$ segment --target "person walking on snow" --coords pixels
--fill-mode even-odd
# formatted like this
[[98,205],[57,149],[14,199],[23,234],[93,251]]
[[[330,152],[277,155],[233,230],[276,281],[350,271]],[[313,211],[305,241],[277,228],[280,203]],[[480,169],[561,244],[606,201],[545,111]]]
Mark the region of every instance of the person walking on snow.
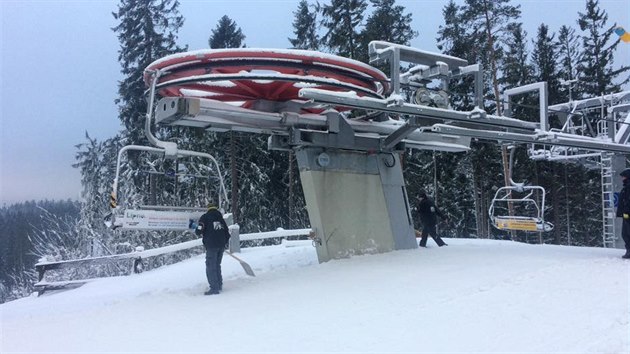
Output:
[[630,169],[625,169],[619,174],[622,178],[623,186],[619,196],[618,202],[618,206],[616,216],[623,218],[622,225],[622,237],[625,243],[626,253],[621,257],[625,259],[630,259]]
[[206,250],[206,274],[210,289],[203,294],[207,295],[212,295],[219,294],[222,289],[223,284],[221,270],[221,263],[224,251],[230,237],[228,227],[221,212],[214,206],[210,204],[207,212],[200,217],[195,233],[203,236],[202,242]]
[[421,240],[419,244],[420,247],[426,247],[428,236],[432,237],[439,247],[448,245],[437,234],[436,230],[437,220],[436,216],[440,216],[444,221],[448,220],[446,216],[442,212],[427,195],[425,191],[421,191],[418,196],[420,202],[418,208],[419,215],[423,226],[423,229],[421,235]]

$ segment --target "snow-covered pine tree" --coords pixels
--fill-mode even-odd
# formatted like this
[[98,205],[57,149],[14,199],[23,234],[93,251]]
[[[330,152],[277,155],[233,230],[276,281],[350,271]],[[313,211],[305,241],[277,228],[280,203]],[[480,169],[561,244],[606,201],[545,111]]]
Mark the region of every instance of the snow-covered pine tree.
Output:
[[[608,26],[608,16],[605,10],[601,9],[597,0],[586,0],[585,11],[578,13],[578,24],[581,30],[582,47],[577,67],[577,76],[578,80],[577,87],[579,98],[593,97],[618,92],[629,82],[630,78],[627,74],[630,66],[622,65],[616,68],[614,66],[614,53],[620,40],[614,33],[615,24]],[[601,235],[601,212],[588,212],[587,207],[582,203],[573,203],[577,207],[571,217],[584,227],[593,227],[579,221],[589,220],[600,229],[594,235]],[[584,190],[593,195],[588,200],[601,202],[600,186],[601,180],[598,171],[591,171],[588,179],[578,177],[580,186],[584,186]],[[594,245],[601,245],[601,236],[593,238],[590,234],[584,235],[581,229],[579,232],[584,236],[571,238],[579,244]],[[592,126],[596,127],[600,117],[599,111],[587,115]],[[591,202],[589,206],[596,206]],[[602,208],[596,207],[595,211]]]
[[479,52],[479,58],[490,78],[491,95],[495,104],[488,108],[496,111],[497,115],[501,113],[500,88],[498,80],[499,76],[499,64],[504,52],[504,44],[502,40],[509,36],[509,29],[520,16],[520,5],[515,6],[510,4],[510,0],[466,0],[463,9],[463,19],[469,27],[470,39],[473,43],[481,49]]
[[[505,49],[502,40],[508,36],[509,30],[520,16],[520,5],[511,5],[510,0],[466,0],[463,10],[463,19],[469,27],[470,39],[480,50],[478,61],[482,63],[485,71],[490,78],[488,95],[493,99],[486,109],[500,115],[502,107],[500,95],[499,74],[499,65]],[[500,172],[496,170],[483,169],[477,172],[483,174],[476,180],[483,181],[493,181]],[[504,184],[509,185],[507,173],[508,152],[505,146],[501,146],[501,155],[503,167]],[[485,146],[478,151],[484,156],[481,162],[483,167],[483,161],[487,159],[494,154],[490,151],[485,151],[489,146]],[[490,185],[481,185],[480,193],[486,193]],[[481,212],[485,213],[489,205],[483,205]],[[480,166],[473,162],[474,167]],[[490,172],[491,175],[481,176]]]
[[598,96],[613,93],[620,91],[621,87],[630,81],[630,76],[619,78],[622,74],[630,70],[630,66],[624,65],[616,69],[613,68],[613,57],[620,40],[613,32],[617,25],[607,26],[608,16],[606,11],[600,8],[598,0],[587,0],[585,12],[579,12],[578,24],[583,32],[582,37],[582,54],[578,66],[579,89],[586,97]]
[[210,48],[214,49],[221,48],[239,48],[244,46],[245,35],[242,32],[241,28],[237,26],[236,22],[231,19],[226,15],[225,15],[220,18],[216,27],[212,32],[208,42]]
[[[595,187],[589,187],[600,183],[599,170],[590,170],[578,164],[566,164],[560,168],[556,166],[556,177],[563,185],[563,189],[559,194],[564,194],[561,205],[562,209],[561,221],[555,224],[555,229],[561,228],[561,244],[578,245],[601,246],[601,239],[592,237],[601,233],[601,220],[597,220],[601,215],[601,198],[599,186]],[[568,26],[562,26],[559,31],[557,40],[558,52],[557,65],[559,78],[568,81],[578,78],[578,64],[582,55],[580,45],[580,36],[576,35],[575,30]],[[572,84],[571,94],[569,94],[569,87],[565,85],[558,94],[560,102],[566,102],[570,99],[577,99],[581,97],[578,84]],[[586,193],[574,193],[576,186],[584,186],[578,188]]]
[[[559,103],[560,99],[559,91],[560,87],[558,71],[556,66],[558,54],[557,42],[554,40],[555,34],[549,32],[548,25],[542,24],[538,27],[536,39],[532,41],[533,43],[532,60],[532,66],[534,69],[534,81],[539,82],[543,81],[547,83],[549,104]],[[564,191],[558,173],[558,162],[553,162],[544,161],[537,164],[538,178],[539,183],[549,189],[548,197],[551,207],[545,212],[551,216],[545,218],[558,226],[552,231],[553,238],[548,238],[552,235],[545,235],[551,243],[560,244],[561,240],[561,236],[564,229],[561,224],[561,215],[560,205],[561,201],[564,197]],[[528,113],[529,121],[538,121],[536,111]]]
[[[308,223],[305,208],[305,202],[298,173],[294,152],[290,151],[287,156],[288,162],[288,166],[286,172],[283,176],[272,177],[271,182],[282,182],[283,185],[273,186],[273,190],[283,192],[288,188],[287,202],[275,198],[275,205],[274,210],[278,210],[281,215],[287,215],[282,225],[287,225],[288,228],[301,227],[305,227]],[[311,5],[305,0],[301,0],[296,11],[294,12],[293,31],[296,38],[288,38],[293,49],[315,50],[319,50],[321,45],[321,39],[318,33],[319,25],[317,19],[317,15],[321,9],[318,3]]]
[[[0,207],[0,303],[28,295],[32,292],[32,285],[37,279],[34,269],[34,265],[42,253],[38,252],[41,246],[49,249],[54,245],[58,256],[67,259],[75,252],[80,252],[84,257],[86,247],[75,246],[75,242],[79,243],[83,241],[75,232],[80,206],[78,202],[69,200],[63,201],[32,201]],[[39,240],[37,235],[46,235],[45,240]]]
[[[464,15],[463,8],[451,0],[448,4],[444,6],[442,12],[445,24],[439,26],[436,39],[438,49],[446,54],[465,59],[472,63],[478,62],[478,49],[470,39],[469,29],[464,22]],[[464,77],[449,83],[450,97],[451,104],[455,109],[464,110],[471,110],[474,106],[471,93],[473,85],[473,81],[471,77]]]
[[259,134],[238,133],[238,139],[233,140],[236,144],[233,150],[239,152],[234,154],[235,160],[229,164],[237,170],[238,184],[238,199],[236,203],[239,223],[243,233],[271,230],[281,225],[280,218],[282,210],[277,210],[272,207],[275,199],[286,195],[286,187],[280,194],[272,189],[272,180],[271,175],[277,168],[279,173],[286,171],[287,160],[280,158],[280,154],[275,154],[276,160],[267,147],[267,137]]
[[[577,78],[577,66],[580,60],[580,47],[579,42],[580,38],[575,34],[575,30],[572,28],[564,25],[559,29],[557,42],[558,50],[558,75],[561,80],[569,81]],[[577,85],[568,83],[572,86],[570,88],[568,84],[560,89],[559,96],[561,102],[565,102],[576,98],[575,91],[572,89]]]
[[[120,43],[120,47],[118,59],[122,68],[123,79],[119,84],[119,98],[115,101],[119,106],[119,117],[126,128],[118,137],[118,141],[108,144],[108,154],[114,153],[106,159],[111,174],[115,153],[114,149],[120,146],[120,141],[124,141],[125,145],[132,144],[147,145],[144,128],[147,109],[143,72],[150,63],[167,55],[182,51],[187,49],[177,45],[177,34],[184,21],[178,9],[179,0],[121,0],[113,16],[119,23],[111,29],[116,33]],[[119,202],[122,193],[128,206],[153,203],[157,204],[173,197],[165,193],[168,181],[155,175],[145,173],[150,168],[160,171],[165,170],[167,162],[163,159],[143,153],[131,153],[126,156],[121,177],[123,183],[119,184]],[[128,242],[150,248],[164,245],[169,239],[169,234],[165,232],[138,233],[134,232],[124,236]],[[163,128],[154,133],[162,140],[169,140],[172,136],[170,129]],[[113,179],[107,182],[109,191]]]
[[559,89],[560,87],[558,71],[556,66],[558,54],[557,44],[554,40],[555,34],[549,32],[548,25],[542,24],[538,27],[536,39],[532,41],[534,46],[532,53],[532,65],[534,68],[536,81],[543,81],[547,82],[549,104],[554,104],[559,103]]
[[[237,160],[238,145],[243,144],[247,144],[247,142],[239,142],[239,137],[232,131],[226,134],[217,133],[208,136],[212,141],[210,146],[219,146],[223,147],[222,151],[218,151],[218,159],[222,160],[223,164],[229,166],[229,175],[226,179],[226,189],[229,186],[231,212],[235,223],[240,223],[239,192],[241,186],[239,182],[239,170]],[[216,27],[211,33],[209,40],[209,45],[211,49],[232,48],[239,48],[243,46],[243,41],[245,37],[240,27],[235,22],[226,15],[219,19]]]
[[[179,4],[178,0],[147,0],[143,1],[127,0],[121,0],[116,12],[112,14],[119,23],[112,30],[116,33],[120,43],[120,47],[118,59],[122,67],[121,71],[124,76],[123,80],[119,82],[119,98],[115,101],[119,106],[119,117],[126,129],[120,134],[120,139],[124,139],[126,144],[148,145],[144,129],[147,107],[145,92],[146,88],[143,78],[143,72],[150,63],[167,55],[182,51],[187,48],[176,45],[177,33],[184,21],[178,10]],[[132,152],[126,156],[130,170],[137,171],[130,175],[132,184],[126,186],[128,196],[135,195],[142,195],[147,196],[147,200],[141,202],[158,202],[154,200],[148,200],[147,192],[165,188],[163,179],[157,181],[154,177],[149,177],[139,172],[147,161],[147,154]],[[169,130],[163,129],[154,133],[161,139],[166,140],[170,139]]]
[[523,30],[522,23],[514,23],[508,27],[508,31],[505,40],[507,49],[501,63],[500,67],[502,75],[499,79],[499,83],[506,89],[524,85],[532,82],[533,69],[528,60],[529,55],[527,49],[527,32]]
[[[603,247],[602,238],[601,189],[601,173],[600,169],[586,169],[583,165],[565,164],[563,173],[562,173],[566,187],[564,201],[569,209],[569,229],[571,241],[570,245],[579,246]],[[568,234],[565,234],[566,241],[563,240],[563,244],[568,244]]]
[[368,51],[368,45],[370,41],[376,40],[380,40],[403,45],[409,45],[411,40],[417,36],[418,32],[414,31],[411,26],[412,18],[412,13],[405,13],[405,6],[396,5],[394,0],[370,0],[374,9],[372,13],[367,18],[365,26],[361,34],[361,44],[359,48],[359,52],[358,59],[365,62],[369,62]]
[[320,46],[320,39],[318,33],[317,14],[319,10],[319,5],[309,5],[308,1],[305,0],[301,0],[296,11],[294,11],[293,32],[296,38],[288,38],[289,41],[293,49],[315,50],[319,50]]
[[[477,185],[472,162],[474,154],[470,152],[461,154],[443,153],[424,153],[428,157],[432,154],[437,174],[437,184],[436,203],[450,215],[451,225],[452,230],[446,229],[440,231],[449,233],[454,231],[454,236],[468,237],[474,235],[487,237],[487,216],[483,209],[481,201],[481,190]],[[473,64],[478,61],[477,49],[470,39],[470,30],[463,21],[464,9],[452,0],[443,7],[444,24],[439,27],[436,39],[438,48],[445,54],[466,59]],[[449,82],[450,103],[453,108],[460,110],[471,110],[474,106],[472,91],[473,81],[471,77],[463,77]]]
[[[566,39],[563,35],[561,75],[570,77],[574,67],[578,81],[573,92],[573,99],[599,96],[620,91],[622,86],[627,83],[630,77],[623,77],[630,67],[623,65],[615,69],[613,65],[613,56],[620,39],[613,33],[616,24],[607,26],[608,18],[605,10],[601,9],[597,0],[587,0],[585,6],[585,12],[579,12],[577,22],[581,30],[581,51],[576,43],[576,39],[572,32],[566,29]],[[571,232],[572,243],[582,245],[601,245],[601,237],[593,237],[593,235],[601,235],[601,213],[599,212],[601,203],[601,192],[599,171],[587,171],[581,166],[568,166],[568,170],[574,169],[572,184],[577,184],[587,193],[586,202],[578,202],[572,193],[568,194],[571,211],[572,227],[577,228]],[[594,128],[600,116],[599,112],[588,116],[591,124]],[[592,229],[591,233],[586,233],[585,229]]]
[[337,55],[354,59],[358,59],[359,49],[361,45],[361,29],[367,6],[367,0],[332,0],[330,4],[323,6],[322,15],[322,25],[327,29],[325,34],[322,39],[324,44]]
[[[498,80],[500,85],[505,89],[516,87],[531,83],[535,80],[533,76],[533,68],[529,63],[529,55],[527,47],[527,32],[523,30],[522,24],[516,22],[508,25],[504,40],[506,48],[500,64],[501,75]],[[514,164],[513,179],[518,182],[525,181],[531,181],[535,179],[537,168],[536,163],[528,158],[525,148],[518,147],[514,152]],[[531,116],[537,119],[538,115],[531,115],[536,110],[527,105],[535,105],[538,101],[534,98],[523,95],[514,98],[511,110],[510,115],[519,119],[527,120],[531,120]],[[524,232],[515,232],[515,240],[524,241],[528,240]]]
[[152,62],[164,56],[185,50],[176,44],[178,30],[182,27],[184,21],[178,10],[179,0],[121,0],[116,12],[113,13],[114,18],[120,22],[112,29],[117,34],[120,44],[118,59],[122,67],[121,71],[124,77],[119,83],[119,98],[115,100],[119,107],[119,116],[126,129],[125,133],[129,138],[128,144],[141,144],[146,142],[144,135],[144,128],[146,109],[145,84],[143,80],[143,71]]
[[107,193],[104,188],[108,182],[103,180],[102,172],[103,168],[102,161],[104,154],[102,147],[102,143],[98,142],[95,138],[91,138],[87,132],[85,134],[86,142],[76,145],[77,151],[75,155],[76,162],[73,167],[78,168],[81,175],[82,193],[84,200],[81,209],[81,218],[82,222],[86,227],[104,229],[103,218],[108,212],[108,202]]

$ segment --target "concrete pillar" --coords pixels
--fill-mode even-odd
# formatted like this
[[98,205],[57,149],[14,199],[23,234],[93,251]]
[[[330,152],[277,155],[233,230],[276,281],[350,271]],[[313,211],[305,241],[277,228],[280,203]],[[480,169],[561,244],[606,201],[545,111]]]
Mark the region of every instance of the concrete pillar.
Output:
[[389,252],[398,249],[409,249],[417,247],[413,227],[413,223],[408,202],[399,157],[395,154],[373,154],[362,152],[343,150],[327,150],[323,148],[310,147],[297,149],[296,154],[310,222],[316,236],[316,245],[318,256],[320,262],[357,255]]
[[232,253],[239,253],[240,251],[240,228],[238,224],[234,224],[229,226],[230,239],[229,242],[229,251]]

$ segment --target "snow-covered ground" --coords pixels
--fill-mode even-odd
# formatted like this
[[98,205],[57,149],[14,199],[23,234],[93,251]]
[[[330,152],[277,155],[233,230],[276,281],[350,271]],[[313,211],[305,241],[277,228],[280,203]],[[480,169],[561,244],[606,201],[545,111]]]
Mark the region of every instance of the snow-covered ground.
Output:
[[245,249],[241,255],[256,270],[257,278],[246,277],[236,261],[226,256],[224,260],[224,292],[216,296],[205,296],[204,257],[199,257],[138,275],[97,280],[78,289],[14,301],[0,305],[0,352],[293,352],[591,352],[630,353],[630,261],[621,260],[621,250],[532,245],[490,240],[449,239],[449,247],[411,250],[364,256],[318,264],[314,248],[306,241],[294,247],[277,246]]

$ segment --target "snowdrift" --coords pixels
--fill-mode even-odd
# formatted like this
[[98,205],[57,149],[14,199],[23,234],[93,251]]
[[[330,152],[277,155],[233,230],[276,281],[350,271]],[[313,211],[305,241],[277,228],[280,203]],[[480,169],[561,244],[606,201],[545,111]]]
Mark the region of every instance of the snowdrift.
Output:
[[0,352],[410,352],[630,352],[630,262],[621,259],[621,250],[521,244],[507,241],[450,239],[448,247],[421,249],[358,257],[318,264],[314,249],[308,241],[277,246],[245,249],[241,255],[255,270],[257,278],[246,277],[237,261],[224,257],[224,292],[216,296],[205,296],[204,257],[199,257],[138,275],[97,280],[74,290],[26,298],[0,305]]

